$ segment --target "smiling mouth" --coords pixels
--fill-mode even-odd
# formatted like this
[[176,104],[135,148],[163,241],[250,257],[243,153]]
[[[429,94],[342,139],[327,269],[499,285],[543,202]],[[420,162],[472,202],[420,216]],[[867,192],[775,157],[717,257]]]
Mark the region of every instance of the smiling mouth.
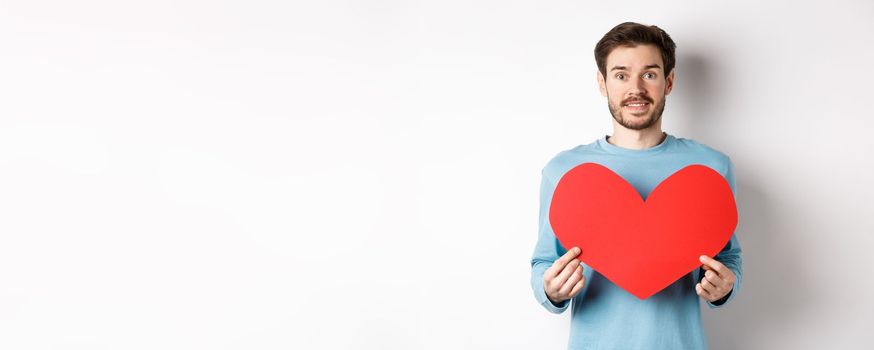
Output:
[[633,112],[644,111],[649,107],[650,103],[646,102],[636,102],[632,103],[624,104],[623,107]]

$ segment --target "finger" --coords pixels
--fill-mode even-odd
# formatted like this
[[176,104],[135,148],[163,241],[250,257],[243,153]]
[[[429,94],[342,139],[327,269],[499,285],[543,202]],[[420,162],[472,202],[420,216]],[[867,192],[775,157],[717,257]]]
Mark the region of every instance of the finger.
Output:
[[573,258],[565,267],[559,275],[554,279],[553,283],[556,283],[559,287],[563,285],[568,279],[576,269],[576,268],[580,266],[579,261]]
[[585,284],[585,276],[583,275],[580,281],[575,284],[573,288],[570,292],[569,297],[574,297],[581,291]]
[[561,257],[556,260],[553,264],[547,271],[547,273],[550,273],[550,276],[555,276],[559,274],[565,268],[567,264],[577,256],[581,251],[581,249],[577,247],[573,247],[572,249],[568,251]]
[[701,284],[699,283],[697,284],[696,285],[696,293],[703,298],[707,300],[710,300],[711,296],[711,294],[703,288]]
[[706,279],[703,279],[700,283],[703,288],[711,294],[717,293],[718,289],[713,283]]
[[545,282],[548,283],[548,290],[556,294],[561,290],[568,279],[574,271],[574,266],[580,266],[578,262],[574,262],[577,260],[572,260],[571,263],[567,264],[558,276],[553,277],[549,278],[545,278]]
[[573,247],[572,249],[566,252],[563,256],[556,260],[556,264],[565,265],[566,265],[578,255],[581,251],[581,249],[577,247]]
[[706,279],[714,285],[717,286],[721,286],[725,284],[726,282],[724,279],[717,275],[714,271],[710,270],[711,271],[706,271],[704,277]]
[[571,276],[567,280],[559,291],[559,295],[564,295],[568,294],[579,281],[582,277],[582,266],[578,264],[578,267]]
[[726,274],[727,267],[725,265],[718,261],[705,255],[700,255],[699,259],[703,264],[712,268],[715,272],[721,276]]

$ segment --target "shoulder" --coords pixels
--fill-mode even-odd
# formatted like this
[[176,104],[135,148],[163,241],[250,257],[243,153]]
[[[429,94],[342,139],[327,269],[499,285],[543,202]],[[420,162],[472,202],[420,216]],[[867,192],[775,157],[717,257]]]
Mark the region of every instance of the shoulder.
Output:
[[552,156],[542,169],[542,174],[548,178],[555,179],[560,178],[562,174],[574,166],[577,165],[590,156],[597,153],[596,142],[594,142],[587,144],[583,144],[570,148],[561,151]]
[[698,162],[710,166],[724,175],[729,172],[733,165],[730,157],[723,152],[701,142],[692,139],[677,137],[676,140],[676,146],[679,152],[687,153]]

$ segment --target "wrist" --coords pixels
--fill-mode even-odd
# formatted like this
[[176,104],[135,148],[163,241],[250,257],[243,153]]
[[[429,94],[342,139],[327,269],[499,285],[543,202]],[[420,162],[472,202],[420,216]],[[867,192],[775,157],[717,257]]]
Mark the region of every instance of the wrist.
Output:
[[566,300],[559,301],[555,301],[551,296],[550,298],[547,294],[547,298],[554,306],[558,307],[562,307],[566,301]]
[[713,304],[717,306],[724,304],[727,301],[731,294],[733,290],[734,289],[730,290],[729,291],[729,292],[722,297],[716,300],[711,302]]

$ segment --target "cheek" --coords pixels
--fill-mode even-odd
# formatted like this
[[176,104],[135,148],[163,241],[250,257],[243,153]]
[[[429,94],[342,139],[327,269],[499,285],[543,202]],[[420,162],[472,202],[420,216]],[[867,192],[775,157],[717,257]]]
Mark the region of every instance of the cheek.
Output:
[[655,95],[660,96],[665,92],[665,88],[666,86],[664,82],[659,82],[657,83],[653,83],[653,84],[649,86],[648,90],[650,90],[648,92]]

